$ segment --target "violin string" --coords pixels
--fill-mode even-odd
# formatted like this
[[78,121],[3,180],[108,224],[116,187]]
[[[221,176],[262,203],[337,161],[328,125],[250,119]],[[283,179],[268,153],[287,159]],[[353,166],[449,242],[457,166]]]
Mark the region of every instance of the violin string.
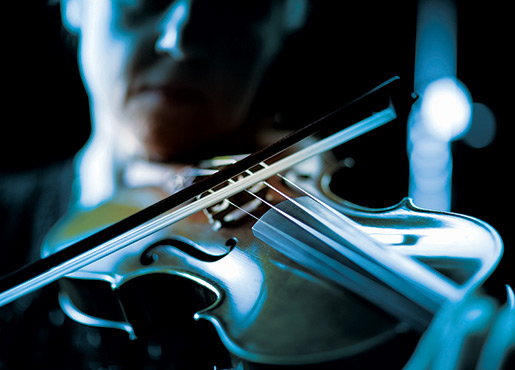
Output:
[[[280,209],[279,209],[274,205],[268,201],[264,198],[261,197],[248,189],[245,189],[244,191],[263,203],[271,209],[278,211],[276,212],[280,212]],[[259,217],[253,214],[252,214],[241,207],[229,201],[232,205],[253,217],[254,219],[259,220]],[[271,187],[271,185],[266,181],[262,181],[263,184],[269,187]],[[245,171],[251,174],[249,170]],[[228,180],[231,182],[234,180]]]
[[[266,181],[262,181],[262,183],[273,191],[280,195],[288,201],[295,205],[295,206],[308,213],[311,213],[307,208],[302,205],[293,198]],[[278,173],[274,175],[294,185],[293,186],[297,189],[304,194],[316,201],[320,204],[333,211],[336,212],[333,208],[329,206],[308,192],[292,182],[288,179]],[[260,201],[283,216],[289,218],[287,214],[271,203],[260,197],[256,194],[246,189],[245,191],[249,194],[253,196]],[[299,220],[295,220],[302,228],[306,230],[309,226]],[[258,163],[265,169],[269,167],[265,162]],[[249,169],[245,170],[245,172],[250,175],[253,175],[253,172]],[[259,219],[256,216],[252,215],[255,219]],[[234,182],[234,180],[230,179],[229,182]]]
[[[245,188],[245,192],[246,192],[254,197],[260,201],[271,209],[275,210],[280,216],[292,222],[303,229],[305,231],[311,234],[321,234],[307,224],[301,220],[293,216],[279,208],[265,199]],[[313,215],[312,211],[308,209],[293,198],[286,194],[282,191],[278,189],[266,181],[262,181],[263,184],[268,187],[273,191],[277,193],[297,207],[308,214]],[[256,220],[260,220],[260,218],[256,216],[251,214],[245,210],[231,202],[227,200],[229,202],[237,208],[250,215]],[[355,252],[357,251],[348,250],[347,253],[354,255],[354,259],[355,258],[360,258],[359,254]],[[272,225],[268,224],[261,219],[261,222],[269,226],[273,227]],[[264,163],[260,163],[264,168],[269,167]],[[253,173],[249,170],[245,170],[250,176]],[[233,182],[235,180],[230,179],[229,182]],[[349,259],[353,260],[353,258]]]
[[[307,196],[330,211],[341,216],[342,214],[317,197],[316,197],[305,189],[300,186],[281,174],[277,172],[276,176],[290,185],[303,194]],[[300,207],[294,200],[294,199],[281,192],[277,189],[274,188],[272,189],[284,196],[287,200],[291,201],[295,204]],[[269,166],[266,163],[262,162],[260,164],[265,168]],[[271,187],[271,184],[266,183],[267,186]]]
[[[292,185],[298,190],[302,193],[315,201],[326,208],[336,213],[341,217],[342,215],[335,210],[331,207],[310,193],[279,173],[275,175]],[[300,209],[308,214],[312,212],[304,206],[298,202],[293,198],[266,181],[262,183],[280,195]],[[275,210],[279,212],[279,209],[270,203],[265,203]],[[265,163],[261,161],[260,165],[267,169],[268,165]],[[257,195],[253,194],[256,198],[264,202],[264,200],[260,199]],[[245,171],[252,175],[249,169]]]
[[[267,181],[262,181],[263,184],[280,195],[285,198],[285,200],[292,202],[297,205],[293,198],[292,198],[272,185]],[[246,191],[268,206],[272,209],[279,211],[277,207],[263,199],[256,194],[248,191],[247,189]],[[260,162],[259,165],[260,165],[265,169],[269,167],[265,162]],[[249,169],[248,168],[245,172],[249,174],[249,175],[253,175],[253,172]],[[278,175],[280,174],[276,174],[276,176]]]
[[[307,196],[326,208],[327,209],[341,216],[341,214],[333,208],[328,205],[319,199],[284,176],[279,173],[274,174],[292,186],[303,194]],[[305,207],[298,203],[295,199],[281,191],[266,181],[262,181],[262,183],[283,197],[288,201],[292,202],[294,205],[307,212],[308,211]],[[252,195],[272,209],[279,211],[279,209],[272,204],[259,197],[257,194],[250,192],[247,188],[246,192]],[[259,165],[265,169],[270,166],[264,162],[260,162]],[[249,169],[245,170],[245,172],[250,175],[255,174]],[[228,182],[234,182],[231,178]]]

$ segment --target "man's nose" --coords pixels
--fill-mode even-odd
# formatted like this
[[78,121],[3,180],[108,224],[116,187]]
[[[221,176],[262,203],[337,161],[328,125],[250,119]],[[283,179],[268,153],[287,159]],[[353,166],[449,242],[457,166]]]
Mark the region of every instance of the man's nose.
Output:
[[159,35],[155,47],[158,52],[169,54],[173,59],[182,60],[188,56],[189,51],[188,51],[184,41],[184,30],[189,20],[191,8],[191,0],[179,0],[172,4],[163,17],[159,25]]

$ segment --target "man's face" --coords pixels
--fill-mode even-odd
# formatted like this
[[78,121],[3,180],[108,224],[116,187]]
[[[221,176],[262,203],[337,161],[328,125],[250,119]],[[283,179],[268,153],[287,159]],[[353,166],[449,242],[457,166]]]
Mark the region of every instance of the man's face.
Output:
[[278,51],[287,32],[285,0],[217,0],[82,0],[80,14],[79,47],[81,70],[94,110],[108,111],[116,118],[115,129],[119,131],[119,137],[137,143],[150,158],[161,160],[184,160],[193,153],[214,145],[228,135],[240,129],[264,72]]

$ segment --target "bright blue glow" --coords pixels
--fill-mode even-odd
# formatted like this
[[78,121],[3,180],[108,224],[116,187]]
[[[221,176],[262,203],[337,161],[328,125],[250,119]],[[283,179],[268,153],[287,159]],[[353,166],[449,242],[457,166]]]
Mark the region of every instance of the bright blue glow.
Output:
[[471,121],[472,105],[470,96],[465,86],[455,79],[449,78],[443,78],[430,83],[425,89],[422,95],[421,113],[423,121],[430,133],[444,140],[449,141],[462,137],[468,130]]

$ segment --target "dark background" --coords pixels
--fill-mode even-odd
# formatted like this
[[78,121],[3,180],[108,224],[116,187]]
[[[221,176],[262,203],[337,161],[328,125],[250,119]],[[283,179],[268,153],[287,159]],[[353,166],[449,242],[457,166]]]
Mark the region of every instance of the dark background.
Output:
[[[46,231],[65,210],[72,182],[71,158],[87,140],[90,128],[87,98],[81,83],[72,42],[60,26],[58,7],[49,7],[46,0],[34,0],[29,2],[5,2],[2,12],[2,106],[3,114],[0,144],[0,269],[5,273],[37,257],[37,247]],[[290,41],[264,87],[259,102],[287,125],[306,123],[394,75],[399,75],[407,86],[412,86],[414,59],[416,2],[362,2],[351,6],[344,2],[318,2],[309,27]],[[498,230],[505,243],[505,258],[486,286],[488,291],[503,300],[505,296],[503,283],[513,283],[512,265],[515,260],[511,230],[511,187],[508,177],[513,170],[513,152],[509,146],[508,126],[512,120],[512,82],[507,53],[513,43],[506,20],[508,10],[492,2],[459,1],[458,6],[458,77],[469,88],[474,101],[485,104],[494,112],[497,122],[497,135],[492,144],[482,149],[474,149],[461,142],[453,144],[454,168],[454,189],[452,210],[482,219]],[[345,180],[344,197],[357,203],[380,207],[394,204],[407,194],[408,178],[405,142],[405,127],[402,123],[386,131],[359,139],[349,145],[350,154],[356,159],[356,165]]]

